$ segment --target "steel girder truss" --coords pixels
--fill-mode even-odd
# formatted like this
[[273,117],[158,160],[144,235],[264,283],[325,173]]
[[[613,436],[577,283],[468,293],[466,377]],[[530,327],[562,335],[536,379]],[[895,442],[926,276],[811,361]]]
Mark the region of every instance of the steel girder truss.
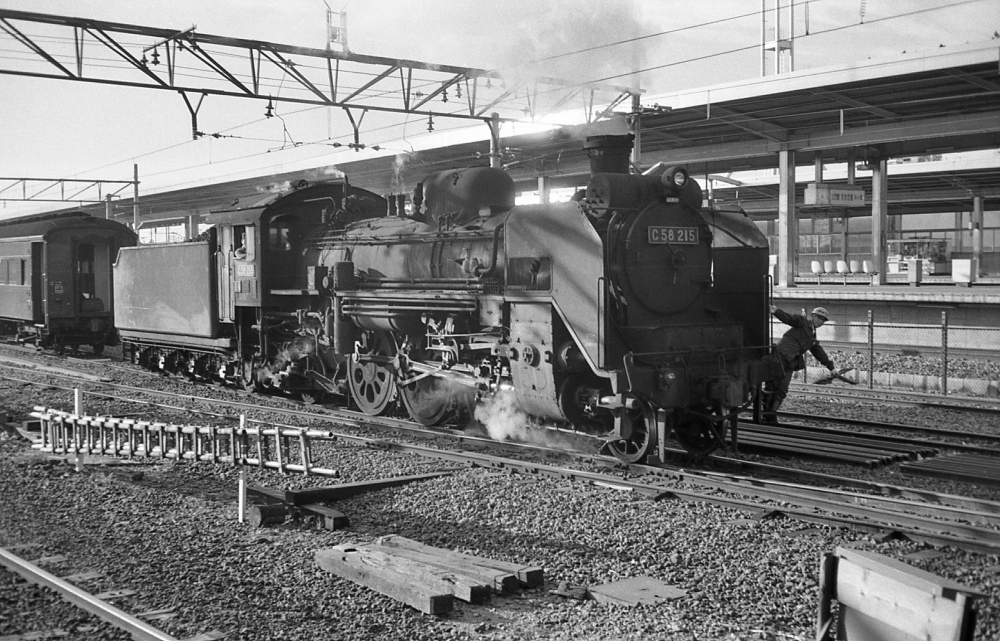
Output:
[[130,186],[137,188],[138,181],[83,179],[0,177],[0,202],[63,202],[96,203],[106,202],[106,199],[117,197],[120,193]]
[[[176,91],[182,95],[192,117],[192,133],[198,138],[197,111],[206,95],[235,97],[344,108],[350,119],[357,139],[362,117],[368,110],[425,116],[478,120],[489,123],[495,111],[502,120],[536,120],[580,100],[588,123],[603,118],[637,90],[602,84],[572,84],[553,78],[506,77],[498,71],[427,63],[203,34],[193,28],[183,31],[0,9],[0,32],[18,43],[12,55],[10,46],[0,47],[0,74],[67,80]],[[101,45],[94,54],[85,55],[85,43]]]

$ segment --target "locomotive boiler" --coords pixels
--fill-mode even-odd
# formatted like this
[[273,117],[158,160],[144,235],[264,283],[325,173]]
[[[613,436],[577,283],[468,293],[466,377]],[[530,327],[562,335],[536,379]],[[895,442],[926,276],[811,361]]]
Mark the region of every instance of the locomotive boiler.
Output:
[[[625,462],[641,461],[672,434],[687,451],[703,455],[722,445],[737,410],[749,402],[757,385],[755,363],[764,352],[767,312],[767,241],[744,213],[702,209],[701,189],[682,167],[651,176],[597,171],[579,197],[568,203],[516,206],[514,182],[503,170],[480,167],[434,173],[418,185],[409,204],[358,192],[352,207],[346,180],[339,189],[312,184],[274,198],[249,211],[214,214],[216,233],[198,252],[207,277],[215,278],[178,320],[153,331],[121,327],[123,338],[150,367],[235,381],[259,390],[281,389],[314,401],[326,397],[351,402],[371,416],[399,410],[424,425],[465,424],[486,403],[508,403],[533,429],[565,428],[605,438],[611,452]],[[149,285],[159,313],[138,313],[149,326],[165,318],[164,285]],[[128,261],[133,274],[120,282],[138,284],[134,270],[148,269],[150,261]],[[374,216],[358,206],[359,198],[390,213]],[[124,308],[119,317],[128,323],[138,315]],[[240,237],[251,242],[240,259]]]

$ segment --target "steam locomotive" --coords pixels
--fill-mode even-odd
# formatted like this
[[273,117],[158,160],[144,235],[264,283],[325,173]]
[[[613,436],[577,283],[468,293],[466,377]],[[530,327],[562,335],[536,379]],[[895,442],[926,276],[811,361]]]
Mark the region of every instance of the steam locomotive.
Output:
[[487,404],[506,403],[532,428],[568,429],[604,437],[611,452],[625,463],[641,461],[672,434],[687,451],[703,455],[721,446],[738,410],[750,401],[757,386],[756,363],[766,348],[767,241],[744,213],[702,209],[702,190],[683,168],[631,176],[620,136],[587,141],[594,173],[585,191],[568,203],[516,206],[514,182],[503,170],[480,167],[434,173],[416,187],[411,197],[382,197],[350,185],[347,179],[299,185],[253,205],[210,214],[211,232],[195,242],[122,248],[115,270],[115,310],[121,339],[135,360],[152,369],[238,384],[257,391],[280,390],[313,402],[334,398],[372,415],[401,410],[423,425],[463,424]]

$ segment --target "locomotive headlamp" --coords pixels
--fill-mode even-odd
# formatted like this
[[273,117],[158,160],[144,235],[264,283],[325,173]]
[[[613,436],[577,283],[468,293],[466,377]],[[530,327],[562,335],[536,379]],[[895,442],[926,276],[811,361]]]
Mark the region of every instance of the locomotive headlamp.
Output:
[[689,181],[689,176],[687,170],[682,167],[675,166],[669,168],[666,172],[662,174],[660,180],[668,195],[675,195],[683,192]]

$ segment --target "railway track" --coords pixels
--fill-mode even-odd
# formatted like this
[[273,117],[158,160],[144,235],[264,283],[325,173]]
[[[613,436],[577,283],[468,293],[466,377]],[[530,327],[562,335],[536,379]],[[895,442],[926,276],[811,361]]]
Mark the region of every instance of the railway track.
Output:
[[[79,417],[39,408],[36,414],[43,422],[42,434],[52,434],[35,445],[52,454],[72,455],[83,442],[86,454],[123,455],[162,458],[209,460],[240,465],[246,464],[295,471],[309,472],[310,445],[318,441],[350,440],[372,447],[470,466],[497,469],[536,476],[548,476],[639,494],[656,501],[673,500],[699,501],[743,511],[784,516],[811,523],[853,528],[887,537],[904,537],[937,545],[948,545],[985,554],[1000,554],[1000,502],[924,493],[925,502],[734,475],[707,474],[663,467],[636,466],[632,471],[642,475],[628,479],[619,473],[596,472],[474,452],[450,450],[276,424],[268,428],[226,428],[178,426],[157,429],[157,425],[93,417]],[[282,439],[297,440],[303,465],[297,467],[286,461],[291,451],[280,444]],[[265,460],[264,439],[274,439],[274,460]],[[149,447],[151,433],[163,439],[164,432],[174,436]],[[591,464],[614,465],[613,460],[591,457]],[[77,431],[80,426],[99,431],[81,437]],[[211,437],[212,444],[203,444],[200,437]],[[256,451],[257,458],[245,455]]]
[[[53,627],[43,630],[33,630],[0,639],[16,640],[58,638],[70,636],[70,628],[81,634],[98,634],[98,626],[80,625],[78,616],[65,614],[53,606],[53,601],[61,599],[105,622],[115,629],[128,633],[137,641],[177,641],[179,639],[151,625],[147,621],[173,617],[172,611],[152,611],[132,615],[112,604],[112,600],[135,594],[135,590],[120,590],[106,591],[94,594],[80,587],[88,581],[101,577],[99,573],[82,572],[61,577],[41,567],[51,564],[57,557],[42,557],[32,562],[14,552],[30,551],[33,546],[13,546],[9,549],[0,548],[0,565],[23,578],[28,583],[45,589],[49,593],[32,600],[33,618],[44,619],[47,625],[53,626],[61,621],[66,627]],[[222,632],[213,631],[188,638],[183,641],[209,641],[226,638]],[[14,583],[12,589],[20,589]]]
[[[673,499],[706,502],[745,511],[787,516],[807,522],[859,529],[888,537],[901,536],[938,545],[949,545],[987,554],[1000,553],[1000,503],[921,492],[921,501],[740,476],[708,474],[667,467],[630,466],[625,473],[642,475],[624,479],[620,472],[596,472],[474,452],[452,450],[316,430],[305,430],[289,425],[272,424],[267,428],[175,428],[173,445],[161,439],[157,447],[148,446],[152,424],[110,419],[107,424],[92,418],[81,423],[100,431],[100,438],[78,436],[76,419],[66,414],[40,409],[38,414],[49,426],[58,423],[61,436],[57,432],[39,446],[55,454],[69,454],[85,442],[87,453],[202,459],[291,470],[289,449],[282,455],[281,439],[297,440],[304,465],[296,470],[308,471],[309,443],[326,440],[348,440],[374,447],[467,465],[500,469],[534,475],[547,475],[639,494],[655,500]],[[577,460],[603,469],[618,468],[618,462],[608,457],[578,455]],[[264,439],[273,439],[277,461],[265,461]],[[524,449],[536,454],[547,449],[535,446]],[[203,437],[211,438],[212,444],[200,443]],[[467,445],[476,439],[462,437]],[[90,444],[100,442],[97,452]],[[257,452],[257,457],[247,456],[247,452]]]
[[[624,467],[626,475],[641,474],[640,480],[623,480],[619,461],[584,451],[573,453],[540,446],[496,442],[487,438],[424,428],[405,421],[341,411],[307,411],[294,407],[263,407],[254,403],[203,398],[202,401],[243,411],[263,411],[300,419],[330,421],[367,428],[389,429],[421,438],[444,438],[468,448],[498,448],[519,452],[519,456],[574,456],[578,462],[606,472],[591,472],[567,468],[558,468],[535,462],[395,442],[343,433],[305,431],[290,425],[273,424],[271,437],[352,440],[373,447],[402,451],[464,464],[520,471],[529,474],[542,473],[639,493],[657,500],[668,498],[705,501],[738,509],[768,513],[776,512],[808,522],[858,528],[888,536],[903,536],[940,545],[950,545],[987,553],[1000,553],[1000,531],[994,529],[1000,503],[926,492],[910,492],[900,487],[855,485],[856,493],[740,475],[701,473],[680,468],[636,466]],[[197,400],[194,396],[88,379],[91,386],[114,388],[122,392],[176,399]],[[803,471],[773,466],[756,466],[756,471],[793,478]],[[952,506],[953,510],[927,512],[926,502]],[[134,397],[124,397],[91,390],[86,393],[121,400],[137,401]],[[188,412],[186,407],[140,401],[164,409]],[[204,412],[208,416],[235,421],[234,415]],[[711,488],[708,492],[682,489],[691,485]],[[894,495],[889,504],[875,498],[886,493]],[[233,428],[216,429],[217,434],[233,433]],[[117,452],[136,453],[136,449],[126,448]],[[720,492],[734,495],[728,498],[719,497]],[[72,376],[47,371],[46,375]],[[204,435],[212,436],[209,427]],[[262,438],[257,431],[257,444]],[[976,521],[987,525],[971,525]]]

